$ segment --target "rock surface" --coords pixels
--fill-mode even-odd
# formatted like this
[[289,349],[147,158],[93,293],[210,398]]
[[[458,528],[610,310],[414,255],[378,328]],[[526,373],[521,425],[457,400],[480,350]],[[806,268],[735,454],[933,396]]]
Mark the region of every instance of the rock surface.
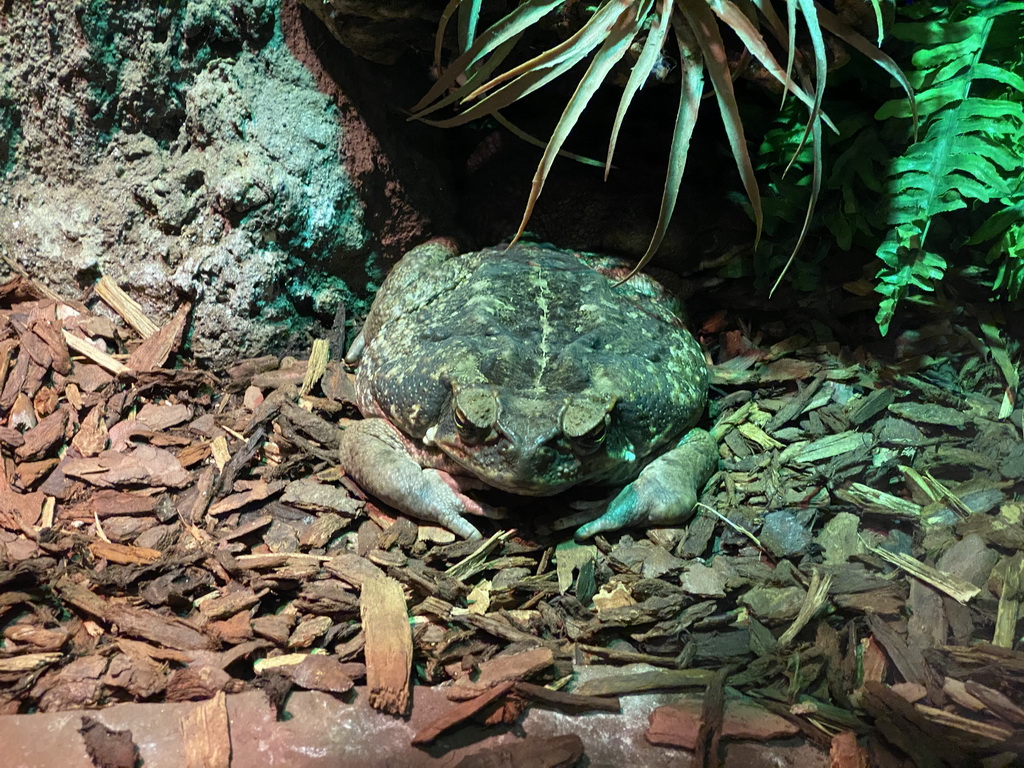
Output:
[[220,365],[251,353],[297,351],[330,329],[340,304],[359,312],[357,296],[383,273],[381,259],[422,237],[422,219],[409,207],[374,134],[351,103],[322,86],[297,4],[259,2],[186,2],[154,12],[122,2],[69,6],[22,3],[0,16],[0,38],[19,42],[4,47],[0,78],[0,125],[7,128],[0,143],[0,254],[67,298],[77,298],[103,274],[120,284],[160,323],[184,301],[193,303],[190,343],[195,355]]

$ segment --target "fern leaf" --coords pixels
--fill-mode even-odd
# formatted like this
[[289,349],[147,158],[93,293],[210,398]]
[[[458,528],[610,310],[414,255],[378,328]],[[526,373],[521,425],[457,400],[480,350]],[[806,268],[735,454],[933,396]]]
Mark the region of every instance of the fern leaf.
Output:
[[[888,235],[876,253],[884,265],[879,272],[877,290],[883,297],[876,320],[885,334],[899,302],[913,289],[929,292],[945,273],[946,259],[928,246],[928,236],[933,218],[1000,200],[1010,210],[1020,193],[1019,160],[1024,143],[1024,110],[1019,102],[1024,95],[1024,78],[993,61],[983,59],[996,22],[1019,25],[1021,20],[1005,14],[1024,10],[1024,3],[1012,2],[985,8],[978,2],[976,14],[955,23],[943,22],[943,18],[896,26],[893,35],[930,46],[917,51],[912,59],[917,69],[907,78],[918,88],[917,111],[926,128],[924,136],[891,164],[887,183],[889,198]],[[882,106],[876,117],[907,117],[912,113],[905,102],[895,101]],[[1015,225],[1012,216],[1003,231],[1010,232]]]

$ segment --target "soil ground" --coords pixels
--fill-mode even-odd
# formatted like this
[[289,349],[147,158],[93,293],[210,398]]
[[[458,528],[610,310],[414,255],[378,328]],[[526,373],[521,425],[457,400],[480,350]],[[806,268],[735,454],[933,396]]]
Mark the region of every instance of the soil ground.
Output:
[[[129,707],[89,730],[89,711],[128,702],[208,702],[164,711],[186,729],[192,717],[208,723],[204,738],[183,743],[212,759],[228,748],[241,760],[252,728],[280,734],[280,750],[296,750],[295,728],[263,725],[275,710],[284,725],[312,706],[343,713],[365,733],[382,726],[426,765],[467,743],[493,761],[508,742],[541,754],[526,765],[610,762],[624,744],[646,744],[644,766],[722,754],[730,765],[751,765],[748,749],[811,766],[844,749],[874,765],[1011,763],[1020,753],[1019,573],[1022,566],[1020,412],[1006,401],[1008,361],[989,306],[928,307],[889,342],[851,348],[838,342],[809,305],[772,321],[768,307],[695,317],[714,366],[710,427],[720,443],[723,470],[710,482],[695,520],[685,527],[629,531],[576,546],[554,520],[572,514],[566,505],[515,516],[482,546],[392,513],[347,480],[333,459],[338,431],[353,417],[351,375],[341,364],[269,357],[241,361],[218,377],[175,356],[180,320],[139,337],[18,278],[3,289],[5,486],[0,505],[0,682],[1,727],[63,729],[83,749],[151,750],[161,737]],[[831,302],[830,321],[847,330],[864,311],[856,284],[847,284],[846,299]],[[337,756],[333,730],[307,745]],[[16,713],[76,712],[73,718],[35,720]],[[585,734],[596,727],[617,737],[603,745]],[[323,693],[318,699],[289,695],[300,688]],[[392,764],[383,752],[359,765]],[[583,741],[547,742],[558,733]],[[87,341],[104,340],[110,355]]]

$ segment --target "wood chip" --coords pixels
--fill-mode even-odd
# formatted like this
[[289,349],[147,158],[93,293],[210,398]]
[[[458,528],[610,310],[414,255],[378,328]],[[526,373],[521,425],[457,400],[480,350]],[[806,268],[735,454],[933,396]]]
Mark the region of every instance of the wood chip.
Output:
[[[721,737],[729,739],[747,739],[760,743],[775,739],[787,738],[799,733],[799,728],[785,719],[749,701],[725,701]],[[688,699],[681,702],[656,708],[649,717],[650,725],[644,735],[651,744],[694,750],[697,745],[703,702],[699,699]]]
[[360,596],[360,614],[365,640],[365,661],[367,669],[368,700],[371,706],[389,714],[404,715],[408,710],[411,698],[410,685],[413,649],[405,597],[400,583],[388,577],[375,576],[362,582]]
[[415,746],[422,746],[430,744],[443,733],[477,714],[496,701],[507,695],[514,688],[514,683],[509,681],[496,686],[486,693],[474,699],[462,703],[417,732],[412,739],[411,743]]
[[90,543],[89,549],[93,556],[111,562],[126,565],[130,564],[145,565],[151,564],[163,557],[160,551],[142,547],[98,541]]
[[461,701],[476,697],[494,686],[507,681],[522,681],[551,666],[554,662],[554,654],[550,648],[536,648],[514,654],[498,656],[480,665],[477,675],[472,679],[468,675],[460,678],[446,692],[446,696],[452,701]]
[[982,590],[973,584],[954,577],[902,553],[896,553],[877,547],[867,546],[870,551],[958,601],[964,605]]
[[181,723],[185,768],[230,768],[231,760],[231,743],[229,731],[229,721],[225,693],[219,690],[211,699],[195,704],[182,716]]
[[84,356],[105,370],[115,375],[127,374],[131,369],[87,340],[82,339],[64,329],[63,334],[65,341],[70,349]]
[[171,353],[177,349],[180,343],[191,305],[185,302],[178,310],[172,319],[156,333],[146,339],[129,357],[127,361],[127,369],[140,372],[150,371],[164,366]]
[[105,275],[97,281],[94,287],[97,294],[130,326],[144,339],[148,338],[157,332],[159,328],[145,313],[140,305],[123,290],[109,277],[109,276]]
[[638,672],[630,672],[609,676],[595,677],[584,682],[575,688],[574,692],[582,696],[615,696],[661,689],[672,690],[683,688],[705,688],[713,678],[714,671],[705,669],[669,669]]

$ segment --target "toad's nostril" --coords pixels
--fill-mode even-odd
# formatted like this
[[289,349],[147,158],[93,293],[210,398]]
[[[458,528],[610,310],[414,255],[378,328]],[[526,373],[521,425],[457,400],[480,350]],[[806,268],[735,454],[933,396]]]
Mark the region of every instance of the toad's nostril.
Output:
[[556,451],[552,448],[548,446],[541,446],[535,453],[534,463],[535,471],[539,473],[546,472],[552,465],[557,455]]

